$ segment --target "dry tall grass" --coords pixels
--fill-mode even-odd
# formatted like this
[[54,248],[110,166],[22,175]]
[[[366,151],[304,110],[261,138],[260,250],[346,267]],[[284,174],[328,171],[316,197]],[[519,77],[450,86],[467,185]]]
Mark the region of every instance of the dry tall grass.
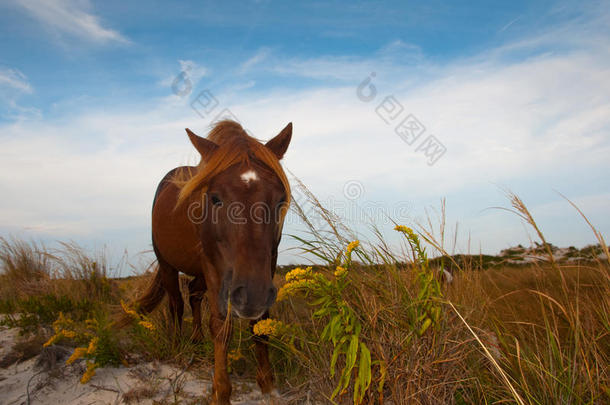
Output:
[[[610,351],[610,285],[608,259],[581,264],[561,265],[557,263],[542,231],[521,199],[510,193],[509,198],[513,211],[533,228],[547,252],[549,260],[526,267],[507,267],[496,270],[479,271],[476,261],[453,263],[459,270],[452,283],[443,287],[444,317],[437,327],[420,337],[415,334],[408,316],[408,309],[417,303],[418,287],[414,281],[416,263],[407,247],[391,249],[381,236],[377,242],[364,245],[360,253],[361,265],[350,272],[351,288],[344,298],[360,317],[365,328],[363,334],[371,349],[372,357],[383,361],[388,369],[383,393],[370,393],[370,402],[380,397],[389,398],[395,403],[416,404],[510,402],[534,404],[598,404],[610,402],[608,366]],[[307,238],[302,238],[304,251],[323,257],[332,269],[343,243],[354,236],[342,231],[343,225],[314,199],[310,199],[321,217],[330,224],[328,232],[322,233],[311,227]],[[308,347],[301,358],[303,370],[309,370],[307,385],[312,392],[330,393],[336,382],[327,379],[331,347]],[[308,317],[299,299],[279,305],[272,313],[286,323],[298,321],[309,340],[314,341],[320,327]],[[435,235],[431,220],[424,226],[419,226],[419,233],[433,250],[449,262],[453,260],[445,248],[444,201],[441,206],[438,229]],[[590,226],[605,253],[607,247],[600,232]],[[395,251],[407,252],[401,258]]]
[[[473,257],[468,256],[457,262],[445,248],[446,240],[443,202],[436,225],[431,221],[415,229],[428,246],[429,254],[439,256],[458,269],[451,284],[442,284],[440,294],[422,298],[419,277],[422,265],[408,243],[398,247],[390,246],[377,228],[372,229],[378,240],[362,244],[355,251],[347,279],[350,286],[342,294],[343,301],[357,316],[362,328],[360,338],[371,351],[373,379],[364,403],[427,404],[516,403],[529,404],[610,404],[610,268],[605,240],[592,226],[607,259],[566,265],[554,259],[552,249],[547,249],[548,260],[528,265],[486,269]],[[108,264],[100,257],[90,257],[74,245],[64,245],[60,252],[47,250],[42,245],[0,238],[0,297],[3,312],[36,311],[40,307],[22,304],[36,297],[69,297],[69,305],[86,302],[85,311],[102,313],[99,318],[108,317],[117,307],[121,299],[128,301],[149,280],[147,275],[117,281],[110,278]],[[295,296],[277,303],[271,310],[271,316],[291,326],[291,336],[271,339],[274,368],[280,390],[295,404],[308,398],[328,402],[340,376],[330,377],[332,344],[321,340],[320,335],[327,319],[311,316],[315,307],[306,296]],[[210,340],[196,345],[188,339],[191,330],[188,307],[182,337],[172,336],[166,306],[149,317],[155,328],[150,330],[136,326],[116,334],[123,360],[136,362],[138,358],[161,359],[185,365],[194,361],[204,367],[213,362]],[[303,251],[313,255],[320,264],[313,270],[331,279],[346,245],[356,235],[305,190],[318,214],[328,225],[325,232],[313,224],[297,205],[296,210],[310,226],[307,235],[299,237]],[[237,322],[230,352],[232,373],[253,378],[255,367],[247,322]],[[421,305],[423,300],[430,300],[443,308],[442,316],[421,335],[413,323],[413,309]],[[508,196],[513,210],[534,229],[544,247],[549,247],[543,233],[522,201],[512,194]],[[332,400],[337,403],[352,403],[352,385],[349,389]],[[285,282],[281,273],[275,279],[279,287]],[[339,358],[337,366],[341,368],[345,359]]]

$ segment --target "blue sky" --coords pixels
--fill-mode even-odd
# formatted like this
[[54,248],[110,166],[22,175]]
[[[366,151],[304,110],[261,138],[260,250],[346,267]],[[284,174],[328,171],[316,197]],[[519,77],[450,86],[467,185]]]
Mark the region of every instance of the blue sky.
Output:
[[[397,239],[379,212],[393,214],[398,221],[410,224],[425,221],[425,215],[446,196],[449,226],[459,223],[457,251],[494,252],[518,243],[528,244],[532,233],[515,217],[488,207],[508,205],[501,189],[509,188],[521,195],[553,244],[582,246],[594,242],[594,236],[556,190],[575,201],[606,236],[610,228],[608,164],[610,117],[610,10],[608,2],[283,2],[265,1],[239,2],[134,2],[69,0],[9,0],[0,5],[0,210],[0,234],[47,240],[73,240],[93,249],[107,246],[112,253],[127,250],[133,255],[150,248],[150,204],[158,180],[172,167],[197,160],[184,132],[185,126],[205,135],[213,116],[199,116],[190,105],[207,89],[220,102],[217,111],[227,107],[257,138],[269,139],[289,122],[294,122],[294,139],[284,164],[366,238],[366,224],[353,213],[372,206],[390,240]],[[411,146],[394,132],[397,123],[411,114],[426,130]],[[431,134],[446,151],[432,166],[418,145]],[[368,103],[357,96],[357,87],[369,76],[378,94]],[[173,81],[184,70],[192,88],[180,96],[171,89]],[[388,123],[380,116],[393,100],[400,114]],[[285,240],[281,262],[299,261]],[[356,187],[357,198],[345,197],[347,187]],[[291,222],[286,230],[297,231],[300,224]]]

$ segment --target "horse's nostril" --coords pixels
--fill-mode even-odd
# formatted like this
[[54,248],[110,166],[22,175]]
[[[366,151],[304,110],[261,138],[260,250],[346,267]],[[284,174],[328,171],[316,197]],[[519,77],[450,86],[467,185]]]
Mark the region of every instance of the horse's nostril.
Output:
[[268,308],[269,307],[273,305],[277,297],[277,289],[275,286],[271,286],[273,287],[270,287],[269,292],[267,303]]
[[241,286],[234,289],[231,294],[231,302],[238,307],[242,307],[246,305],[247,303],[247,291],[245,287]]

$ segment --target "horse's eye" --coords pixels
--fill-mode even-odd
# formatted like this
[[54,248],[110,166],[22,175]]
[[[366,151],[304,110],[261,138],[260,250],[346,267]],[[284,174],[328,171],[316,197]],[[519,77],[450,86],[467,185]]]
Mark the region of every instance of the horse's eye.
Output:
[[280,206],[286,203],[286,198],[284,197],[279,201],[278,205],[280,205]]
[[218,196],[216,195],[211,195],[211,200],[212,204],[218,206],[222,204],[222,202]]

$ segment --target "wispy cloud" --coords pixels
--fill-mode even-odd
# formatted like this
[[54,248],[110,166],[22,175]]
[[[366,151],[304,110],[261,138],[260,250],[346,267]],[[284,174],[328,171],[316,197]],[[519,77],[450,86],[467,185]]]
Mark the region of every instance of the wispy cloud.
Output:
[[40,110],[33,107],[24,107],[19,103],[20,98],[33,93],[34,89],[30,83],[26,75],[17,69],[4,67],[0,67],[0,119],[6,119],[10,121],[20,121],[40,118]]
[[205,76],[208,72],[207,68],[203,66],[198,64],[191,60],[179,60],[181,71],[188,73],[189,76],[195,85],[201,78]]
[[500,29],[499,32],[503,32],[505,31],[522,18],[522,16],[517,16],[519,17],[514,18],[511,20]]
[[254,55],[242,63],[239,69],[239,73],[244,73],[267,58],[271,52],[269,48],[262,48],[257,51]]
[[[581,50],[544,55],[506,64],[501,57],[482,65],[478,57],[435,68],[437,77],[407,86],[408,72],[384,78],[385,72],[399,72],[399,65],[381,70],[377,78],[384,81],[376,100],[367,104],[356,98],[357,79],[349,85],[320,86],[298,90],[282,89],[229,97],[230,90],[214,92],[258,138],[268,139],[291,120],[296,130],[285,161],[286,166],[323,198],[341,198],[342,185],[349,180],[360,180],[367,191],[366,200],[387,202],[392,199],[427,201],[445,195],[458,195],[474,188],[493,189],[492,183],[511,185],[536,177],[551,179],[547,187],[569,192],[574,184],[562,178],[569,172],[590,173],[606,169],[610,143],[606,134],[610,131],[610,84],[602,80],[610,64],[610,55],[598,52],[585,52]],[[156,183],[168,169],[196,158],[182,130],[186,126],[204,135],[209,125],[186,104],[171,104],[164,100],[149,100],[144,113],[126,105],[115,112],[91,112],[72,120],[25,123],[0,129],[11,141],[5,145],[0,172],[10,173],[9,167],[23,166],[24,155],[33,160],[19,176],[0,177],[0,185],[19,198],[0,201],[0,223],[16,227],[46,223],[50,233],[62,238],[74,230],[60,227],[71,217],[81,233],[105,233],[124,227],[146,229],[148,217],[141,207],[148,206]],[[408,112],[416,115],[448,148],[446,155],[433,167],[427,167],[424,156],[402,142],[391,125],[385,124],[374,110],[387,95],[394,95]],[[479,237],[484,251],[496,251],[520,240],[520,226],[505,234],[503,228],[491,237],[486,227],[491,220],[479,221],[476,212],[494,204],[489,201],[469,201],[468,207],[457,207],[461,223]],[[28,195],[31,181],[44,185],[50,196],[43,201],[32,199],[29,207],[18,202]],[[368,59],[353,66],[350,74],[360,80],[376,62]],[[597,204],[587,212],[603,230],[608,226]],[[345,72],[351,70],[334,59],[327,66],[321,59],[318,65]],[[558,217],[570,214],[568,204]],[[108,210],[115,213],[111,219],[103,216]],[[94,151],[91,146],[94,139],[100,145]],[[80,151],[78,140],[88,145]],[[183,61],[182,67],[197,66]],[[572,233],[576,245],[579,236]],[[146,243],[147,232],[140,240]],[[551,227],[550,238],[555,240]]]
[[105,43],[116,42],[127,43],[130,41],[117,31],[103,26],[99,18],[91,13],[91,6],[88,0],[76,1],[78,0],[13,0],[13,2],[24,10],[33,17],[57,32],[66,35],[99,43]]
[[[118,100],[107,110],[94,105],[82,114],[0,125],[4,139],[0,154],[0,189],[7,190],[0,202],[0,229],[36,228],[58,238],[101,235],[117,243],[136,240],[141,249],[149,245],[149,208],[156,183],[169,169],[197,158],[185,135],[185,126],[203,135],[210,124],[191,109],[190,102],[199,93],[195,83],[205,75],[215,80],[206,84],[222,104],[230,109],[257,138],[269,139],[288,122],[294,122],[294,136],[284,164],[326,201],[330,195],[340,199],[344,183],[356,179],[365,186],[365,201],[415,201],[419,208],[441,196],[449,196],[449,206],[462,228],[472,230],[472,245],[489,253],[523,241],[523,228],[497,211],[480,213],[486,207],[503,204],[493,199],[494,185],[534,187],[532,211],[542,213],[543,225],[553,243],[585,244],[592,239],[585,228],[570,232],[562,228],[573,213],[568,204],[547,205],[556,200],[538,198],[546,190],[558,189],[574,198],[604,233],[610,228],[606,213],[608,194],[599,192],[607,183],[603,174],[610,169],[607,158],[610,151],[610,82],[606,79],[610,64],[610,48],[600,38],[606,28],[593,32],[575,25],[514,40],[479,53],[441,61],[428,59],[420,49],[396,39],[370,55],[299,56],[261,49],[223,73],[212,64],[206,70],[199,61],[171,59],[176,72],[160,83],[167,88],[167,98]],[[425,157],[403,142],[394,131],[396,122],[387,125],[375,111],[385,96],[394,96],[404,108],[404,114],[413,114],[447,146],[447,153],[432,167],[427,166]],[[179,68],[188,72],[194,86],[189,96],[174,97],[171,87]],[[358,83],[374,71],[377,99],[364,103],[355,95]],[[29,85],[26,76],[14,70],[4,76],[5,86],[26,93]],[[259,75],[284,80],[281,85],[261,89],[252,85]],[[238,89],[235,78],[246,83]],[[213,87],[217,83],[227,83],[224,88]]]
[[202,78],[208,75],[208,69],[205,67],[191,60],[178,60],[181,69],[172,72],[159,81],[159,86],[172,89],[172,95],[168,96],[171,100],[176,101],[180,100],[184,94],[180,95],[181,92],[189,93],[196,87]]
[[0,67],[0,86],[5,86],[16,90],[20,92],[28,93],[32,93],[33,90],[27,78],[23,73],[16,69],[6,68]]

